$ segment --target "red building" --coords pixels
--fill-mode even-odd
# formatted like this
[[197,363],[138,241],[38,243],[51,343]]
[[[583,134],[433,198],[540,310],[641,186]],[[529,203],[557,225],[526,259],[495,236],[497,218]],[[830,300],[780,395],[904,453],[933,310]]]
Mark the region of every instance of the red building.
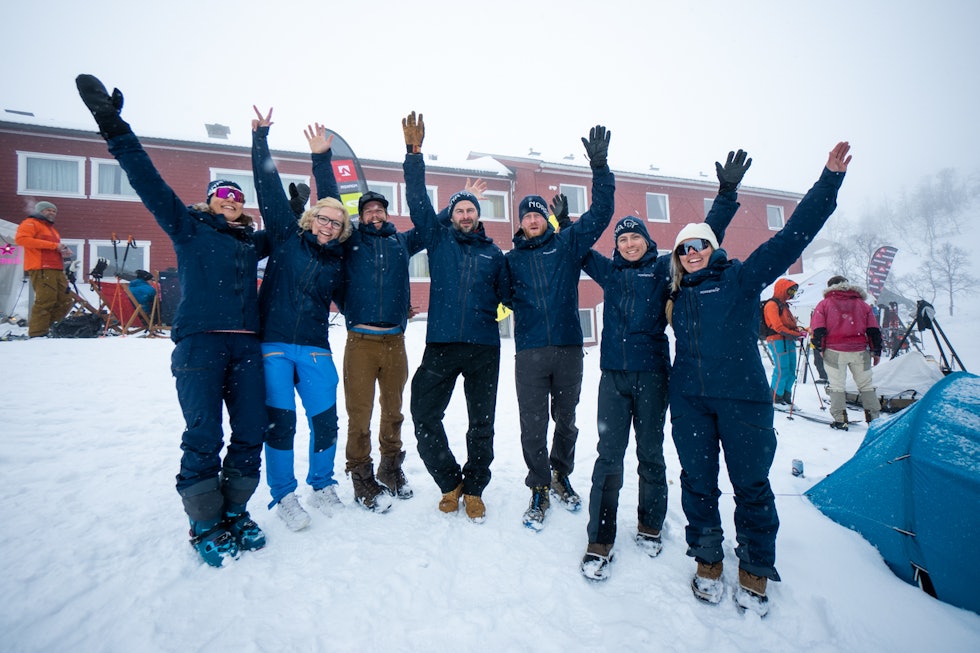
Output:
[[[100,256],[110,261],[109,276],[117,269],[160,271],[177,265],[171,243],[136,196],[119,166],[109,154],[104,141],[94,132],[0,121],[0,220],[17,225],[39,200],[50,200],[59,207],[57,226],[65,243],[75,249],[86,275]],[[482,221],[489,236],[505,251],[510,249],[512,236],[518,226],[517,207],[522,197],[533,193],[550,200],[558,191],[566,194],[573,219],[589,208],[592,171],[587,167],[512,156],[472,153],[469,160],[450,166],[432,159],[427,160],[427,188],[435,207],[444,207],[450,195],[463,187],[467,179],[483,178],[489,185],[481,206]],[[643,218],[660,251],[668,251],[680,229],[689,222],[702,222],[718,187],[715,180],[688,180],[614,170],[616,174],[615,219],[628,215]],[[204,201],[206,184],[214,178],[233,179],[247,192],[246,211],[261,221],[256,205],[249,148],[213,142],[192,142],[139,137],[162,176],[186,204]],[[742,259],[783,225],[802,195],[742,186],[739,193],[741,207],[727,233],[724,246],[731,256]],[[401,231],[412,228],[406,206],[401,161],[360,160],[369,186],[389,198],[391,222]],[[599,327],[595,311],[602,301],[602,291],[584,273],[580,285],[580,311],[587,344],[596,342]],[[306,153],[273,150],[273,156],[284,183],[303,182],[312,186],[310,156]],[[412,260],[412,301],[423,313],[428,311],[428,270],[424,252]],[[610,229],[595,247],[608,256],[614,248]],[[502,323],[502,333],[509,336],[510,320]],[[789,271],[802,272],[800,260]]]

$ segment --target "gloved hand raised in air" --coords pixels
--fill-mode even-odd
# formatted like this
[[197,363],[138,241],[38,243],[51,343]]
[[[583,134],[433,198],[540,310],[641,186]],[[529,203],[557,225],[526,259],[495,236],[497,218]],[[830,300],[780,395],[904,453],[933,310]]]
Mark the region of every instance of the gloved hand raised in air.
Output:
[[719,193],[735,192],[752,162],[751,158],[747,158],[747,153],[740,149],[736,152],[729,152],[726,162],[724,166],[719,162],[716,162],[716,171],[719,182]]
[[568,214],[568,209],[567,198],[562,192],[554,196],[550,205],[551,212],[555,217],[559,225],[559,229],[563,229],[572,223]]
[[99,79],[91,75],[81,74],[76,77],[76,86],[82,100],[95,118],[102,137],[107,140],[114,137],[132,132],[130,125],[121,118],[120,114],[124,100],[122,92],[116,87],[110,97],[105,87]]
[[414,111],[402,120],[403,130],[408,154],[419,153],[424,139],[425,129],[423,119],[423,115],[419,113],[417,119]]
[[597,125],[590,130],[590,135],[588,141],[585,137],[581,138],[592,169],[598,169],[607,165],[607,159],[608,149],[611,133],[603,126]]
[[305,206],[310,196],[310,187],[304,183],[296,184],[291,182],[288,187],[289,195],[289,203],[291,208],[297,216],[301,216],[305,210]]

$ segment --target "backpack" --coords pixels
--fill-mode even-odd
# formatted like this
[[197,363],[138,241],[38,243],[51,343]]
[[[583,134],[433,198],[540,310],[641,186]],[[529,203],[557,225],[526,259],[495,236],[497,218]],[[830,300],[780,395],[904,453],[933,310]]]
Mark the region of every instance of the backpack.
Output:
[[760,319],[759,334],[759,339],[764,340],[771,335],[775,335],[778,333],[769,327],[765,319],[765,307],[768,302],[772,301],[776,301],[779,311],[780,316],[783,311],[783,303],[774,298],[770,298],[765,300],[760,301],[759,308]]
[[60,338],[92,338],[102,335],[105,325],[105,323],[102,316],[91,314],[84,314],[64,318],[62,321],[53,323],[50,328],[50,333],[51,337]]

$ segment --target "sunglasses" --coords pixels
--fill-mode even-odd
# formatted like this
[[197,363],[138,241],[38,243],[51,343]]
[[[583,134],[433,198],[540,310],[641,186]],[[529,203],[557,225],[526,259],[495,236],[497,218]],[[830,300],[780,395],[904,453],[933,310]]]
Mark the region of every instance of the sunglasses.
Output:
[[342,222],[331,218],[317,214],[314,217],[318,223],[325,226],[329,226],[335,229],[342,229],[344,225]]
[[683,256],[692,249],[696,252],[700,252],[711,246],[710,242],[706,239],[690,239],[684,241],[677,246],[676,251],[679,255]]
[[230,199],[233,201],[240,203],[245,203],[245,196],[243,192],[237,189],[230,187],[220,187],[215,190],[214,195],[220,199]]

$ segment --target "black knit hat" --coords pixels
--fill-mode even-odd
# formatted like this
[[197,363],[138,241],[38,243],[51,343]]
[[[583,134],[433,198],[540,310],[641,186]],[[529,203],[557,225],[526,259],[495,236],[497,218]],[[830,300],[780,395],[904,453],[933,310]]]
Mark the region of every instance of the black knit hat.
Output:
[[478,217],[480,216],[481,212],[480,202],[475,195],[467,191],[463,190],[452,195],[449,200],[449,213],[451,216],[455,207],[460,201],[470,201],[476,208]]
[[547,219],[549,215],[549,209],[547,204],[542,197],[535,195],[529,195],[522,199],[519,206],[519,219],[522,220],[525,215],[530,212],[534,212],[538,213]]
[[372,191],[367,191],[366,193],[362,194],[358,201],[358,214],[359,216],[363,214],[364,206],[368,203],[374,201],[380,202],[387,214],[389,203],[385,196],[379,193]]

